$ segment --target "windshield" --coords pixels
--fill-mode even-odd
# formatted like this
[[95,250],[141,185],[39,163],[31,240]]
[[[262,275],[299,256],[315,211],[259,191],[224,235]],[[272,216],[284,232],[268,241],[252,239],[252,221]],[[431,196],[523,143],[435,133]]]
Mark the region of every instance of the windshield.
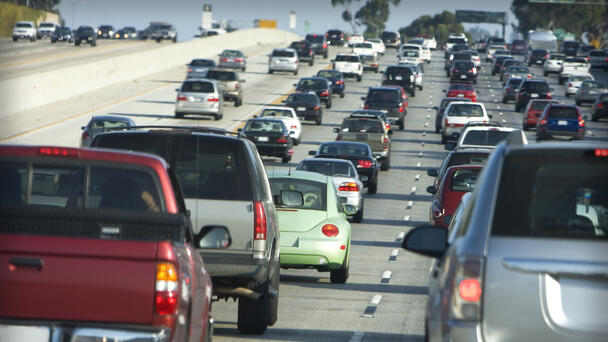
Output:
[[356,172],[350,162],[342,161],[326,161],[304,160],[297,166],[297,170],[299,170],[320,173],[327,176],[347,177],[354,178],[357,176]]

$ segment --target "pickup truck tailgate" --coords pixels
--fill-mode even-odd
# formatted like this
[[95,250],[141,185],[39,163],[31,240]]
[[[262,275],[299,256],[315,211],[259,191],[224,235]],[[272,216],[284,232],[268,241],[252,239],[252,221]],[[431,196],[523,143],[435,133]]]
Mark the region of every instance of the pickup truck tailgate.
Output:
[[157,246],[155,242],[128,241],[100,239],[12,234],[3,234],[0,241],[0,271],[0,317],[105,322],[114,322],[140,324],[152,324],[154,305],[154,289],[156,269],[156,252]]

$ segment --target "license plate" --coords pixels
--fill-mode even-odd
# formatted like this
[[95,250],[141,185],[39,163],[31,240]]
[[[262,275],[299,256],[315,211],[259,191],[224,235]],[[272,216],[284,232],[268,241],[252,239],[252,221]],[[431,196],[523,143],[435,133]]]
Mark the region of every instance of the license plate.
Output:
[[297,111],[306,111],[306,107],[297,107]]
[[460,75],[461,80],[462,79],[466,79],[466,75]]
[[381,109],[380,111],[386,114],[387,112],[388,114],[388,110],[384,109]]
[[530,96],[532,97],[530,98],[538,98],[539,95],[534,93],[533,92]]
[[196,97],[190,97],[190,101],[193,102],[202,102],[202,98]]
[[597,94],[597,91],[593,90],[589,91],[589,94]]
[[567,126],[568,122],[564,120],[558,120],[558,122],[557,122],[559,126]]
[[464,97],[464,94],[457,94],[457,97]]
[[261,137],[257,137],[257,141],[262,142],[268,142],[269,140],[269,138],[265,136],[259,136]]
[[368,180],[368,176],[362,175],[361,175],[358,177],[362,180],[360,181],[366,181]]

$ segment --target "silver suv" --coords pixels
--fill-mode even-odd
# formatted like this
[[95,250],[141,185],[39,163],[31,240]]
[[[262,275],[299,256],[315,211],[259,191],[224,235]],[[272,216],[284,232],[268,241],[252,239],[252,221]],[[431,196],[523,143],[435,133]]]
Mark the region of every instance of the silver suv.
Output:
[[182,118],[186,114],[209,115],[213,116],[215,120],[220,120],[223,116],[223,97],[221,93],[219,84],[212,80],[200,79],[187,79],[182,83],[181,87],[176,89],[177,95],[175,110],[175,114],[176,118]]
[[295,75],[299,74],[298,73],[298,56],[296,50],[291,48],[285,48],[283,49],[274,49],[273,52],[269,55],[269,59],[268,72],[271,74],[276,71],[291,72]]
[[605,176],[608,165],[608,143],[552,143],[514,146],[503,142],[497,147],[488,160],[472,194],[459,217],[453,221],[448,230],[437,227],[418,227],[409,232],[403,242],[403,248],[438,259],[431,276],[425,322],[427,341],[551,341],[608,341],[608,327],[606,323],[608,300],[608,180]]

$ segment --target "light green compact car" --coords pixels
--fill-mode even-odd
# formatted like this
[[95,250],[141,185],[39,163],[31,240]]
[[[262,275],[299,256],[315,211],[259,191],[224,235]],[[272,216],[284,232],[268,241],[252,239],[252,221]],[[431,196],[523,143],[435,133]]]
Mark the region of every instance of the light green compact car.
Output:
[[345,283],[349,275],[349,268],[351,237],[351,227],[345,216],[356,214],[356,208],[348,204],[342,204],[335,187],[330,177],[317,173],[302,171],[271,171],[268,176],[277,213],[280,236],[280,263],[282,268],[312,268],[322,272],[330,271],[330,279],[332,283]]

